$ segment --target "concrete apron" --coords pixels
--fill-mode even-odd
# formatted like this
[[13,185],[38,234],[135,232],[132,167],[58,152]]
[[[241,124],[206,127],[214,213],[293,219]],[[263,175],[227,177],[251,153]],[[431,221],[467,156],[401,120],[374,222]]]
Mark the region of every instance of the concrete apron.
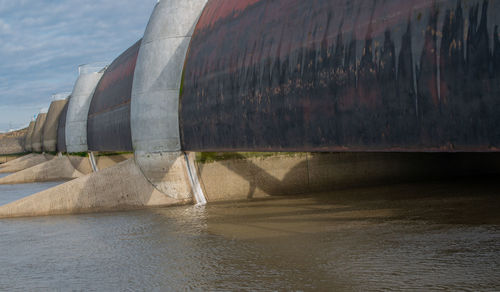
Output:
[[196,168],[202,188],[208,202],[245,200],[247,199],[319,193],[332,191],[340,189],[368,187],[380,185],[406,183],[424,180],[438,180],[479,175],[500,175],[500,155],[490,155],[482,153],[449,154],[431,153],[291,153],[283,153],[274,155],[248,158],[243,156],[214,162],[196,162]]
[[54,158],[54,156],[45,154],[31,154],[12,161],[0,168],[0,173],[13,173],[27,169],[37,165],[48,161]]
[[176,199],[168,196],[159,191],[145,178],[133,159],[129,159],[114,166],[71,181],[66,183],[0,207],[0,218],[27,217],[38,216],[72,214],[111,211],[118,211],[151,207],[167,206],[190,203],[192,199]]
[[0,184],[19,184],[39,182],[69,180],[84,176],[84,174],[73,167],[71,162],[67,156],[61,156],[48,161],[12,174],[6,177],[0,179]]
[[0,165],[0,169],[4,167],[12,165],[20,162],[30,158],[37,154],[29,153],[31,154],[24,155],[6,162]]

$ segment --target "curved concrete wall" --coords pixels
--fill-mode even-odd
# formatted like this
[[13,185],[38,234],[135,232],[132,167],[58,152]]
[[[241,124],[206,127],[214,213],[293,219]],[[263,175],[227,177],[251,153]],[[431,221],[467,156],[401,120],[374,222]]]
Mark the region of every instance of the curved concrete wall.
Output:
[[59,122],[61,114],[67,103],[67,99],[63,100],[60,100],[52,102],[48,111],[46,121],[43,130],[43,150],[47,152],[57,152],[57,142],[58,130]]
[[186,162],[181,152],[178,117],[179,105],[179,95],[182,77],[182,71],[187,51],[194,28],[205,5],[207,0],[164,0],[157,4],[148,24],[141,46],[136,66],[132,91],[131,118],[132,141],[135,152],[135,160],[145,176],[156,188],[168,196],[180,199],[192,198],[192,190]]
[[141,41],[139,41],[123,53],[109,65],[97,86],[90,105],[87,130],[89,151],[133,151],[132,144],[130,124],[130,107],[132,86],[137,59]]
[[81,73],[76,82],[68,104],[68,110],[66,120],[66,124],[65,135],[67,152],[71,153],[80,152],[85,152],[88,150],[87,141],[87,121],[90,103],[96,86],[103,74],[101,73]]
[[313,1],[293,0],[210,0],[197,25],[186,60],[180,118],[183,150],[198,151],[482,151],[500,151],[500,40],[498,32],[500,1],[472,0],[445,0],[433,1],[411,0],[355,0],[317,0]]
[[63,153],[67,152],[66,141],[66,122],[69,103],[69,101],[71,97],[69,97],[61,113],[58,124],[57,141],[57,145],[56,143],[57,148],[57,152],[61,152]]
[[163,0],[158,3],[151,17],[144,36],[138,57],[132,92],[131,121],[133,146],[136,151],[150,152],[169,151],[177,151],[181,150],[178,119],[179,101],[179,93],[181,85],[181,76],[187,51],[194,28],[207,0]]
[[46,121],[47,115],[46,113],[42,113],[38,115],[32,137],[32,151],[35,152],[42,152],[43,150],[42,146],[43,140],[43,129]]
[[25,145],[24,147],[26,152],[32,152],[32,137],[34,129],[36,123],[35,121],[31,121],[29,125],[25,140]]

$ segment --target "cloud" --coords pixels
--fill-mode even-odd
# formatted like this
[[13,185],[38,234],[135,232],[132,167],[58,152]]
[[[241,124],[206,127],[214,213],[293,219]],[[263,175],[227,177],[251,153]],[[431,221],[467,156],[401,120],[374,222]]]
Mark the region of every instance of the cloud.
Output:
[[[78,0],[39,0],[35,1],[19,0],[0,0],[0,80],[0,131],[6,130],[7,123],[24,124],[42,107],[47,107],[50,102],[50,96],[55,93],[71,91],[77,76],[78,65],[97,62],[110,62],[140,38],[143,34],[156,0],[102,0],[98,1]],[[35,111],[30,114],[26,108]],[[15,116],[10,112],[17,112]]]

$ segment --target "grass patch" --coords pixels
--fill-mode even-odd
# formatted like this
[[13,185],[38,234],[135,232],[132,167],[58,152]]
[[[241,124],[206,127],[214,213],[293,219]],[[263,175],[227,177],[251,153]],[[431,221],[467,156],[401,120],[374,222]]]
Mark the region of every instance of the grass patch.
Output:
[[23,156],[31,153],[29,152],[24,152],[22,153],[6,154],[0,154],[0,157],[12,157]]
[[120,155],[133,154],[133,152],[100,152],[96,155],[99,156],[115,156]]
[[307,154],[303,152],[196,152],[196,161],[199,163],[208,163],[220,161],[231,160],[242,160],[250,158],[266,158],[276,156],[284,156],[288,157],[301,156]]

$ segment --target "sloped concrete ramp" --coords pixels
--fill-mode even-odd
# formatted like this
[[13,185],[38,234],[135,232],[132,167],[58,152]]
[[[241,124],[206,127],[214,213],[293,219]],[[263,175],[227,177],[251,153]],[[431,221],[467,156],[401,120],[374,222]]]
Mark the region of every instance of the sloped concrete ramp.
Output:
[[15,173],[3,178],[0,178],[0,184],[18,184],[38,182],[69,180],[84,176],[84,174],[74,168],[67,156],[61,156],[21,171]]
[[132,158],[107,169],[77,179],[0,207],[0,218],[26,217],[85,213],[109,211],[116,211],[183,204],[192,202],[192,200],[178,200],[167,196],[156,190],[144,177]]
[[48,161],[54,158],[54,156],[45,154],[30,154],[30,155],[19,158],[19,160],[17,159],[10,162],[0,169],[0,173],[13,173],[27,169],[37,165]]
[[0,169],[6,167],[13,165],[17,163],[19,163],[28,159],[36,155],[36,154],[31,153],[26,155],[25,155],[12,160],[0,165]]

